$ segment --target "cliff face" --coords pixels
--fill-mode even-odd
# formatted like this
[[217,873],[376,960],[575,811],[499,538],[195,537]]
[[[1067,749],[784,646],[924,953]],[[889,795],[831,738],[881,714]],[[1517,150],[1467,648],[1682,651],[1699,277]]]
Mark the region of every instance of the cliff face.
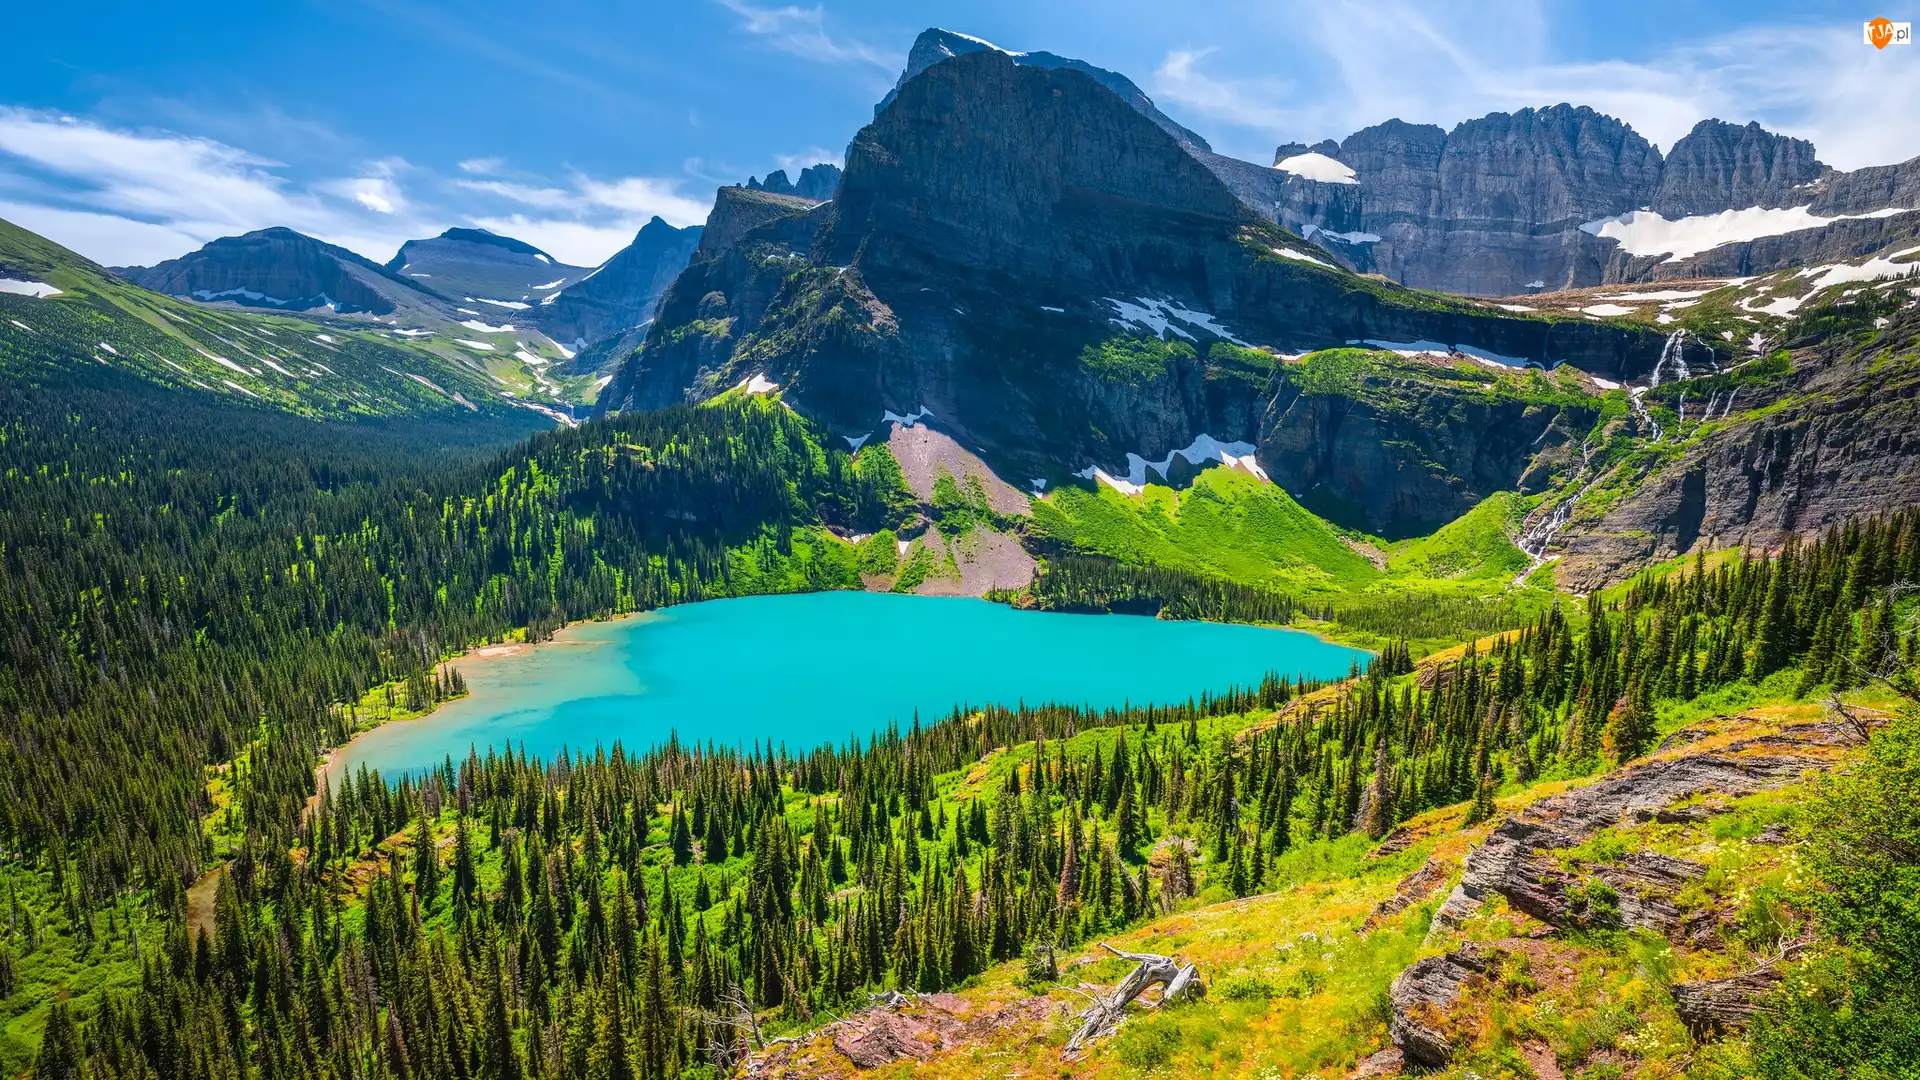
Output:
[[[1393,120],[1312,148],[1293,142],[1276,148],[1275,173],[1283,177],[1272,200],[1280,223],[1303,232],[1341,234],[1330,249],[1354,270],[1379,272],[1411,286],[1482,296],[1714,274],[1750,274],[1858,252],[1863,230],[1857,220],[1817,225],[1727,226],[1728,242],[1697,254],[1677,257],[1650,248],[1637,254],[1593,232],[1607,219],[1645,210],[1670,222],[1742,210],[1800,208],[1822,218],[1920,208],[1920,160],[1840,174],[1819,163],[1810,142],[1718,120],[1703,120],[1664,155],[1622,122],[1584,107],[1560,106],[1487,115],[1451,130]],[[1326,169],[1288,172],[1286,162],[1311,154],[1350,170],[1352,178],[1328,180]],[[1920,214],[1867,219],[1883,237],[1903,237]]]
[[[607,409],[644,408],[711,395],[760,374],[782,386],[786,401],[854,440],[877,429],[884,410],[903,416],[924,408],[968,446],[983,447],[1006,476],[1058,478],[1091,464],[1122,469],[1129,453],[1156,461],[1204,433],[1224,442],[1259,442],[1278,352],[1289,353],[1367,339],[1469,346],[1520,361],[1566,361],[1618,380],[1650,369],[1663,339],[1601,324],[1515,317],[1357,277],[1338,267],[1328,251],[1261,220],[1208,155],[1193,151],[1099,81],[1073,68],[1028,65],[993,49],[943,59],[910,79],[851,145],[835,200],[817,206],[752,189],[723,189],[694,260],[666,294],[645,345],[602,396]],[[1272,170],[1257,170],[1245,183],[1271,182]],[[1387,512],[1398,518],[1417,508],[1405,501]]]
[[301,311],[329,307],[342,313],[363,312],[385,315],[399,306],[427,299],[423,286],[402,278],[352,252],[284,228],[271,228],[216,240],[191,254],[150,267],[116,267],[113,272],[137,285],[171,295],[206,301],[224,300],[247,306]]
[[638,232],[632,244],[561,291],[545,297],[531,312],[544,331],[557,342],[573,342],[575,349],[650,320],[657,300],[683,268],[703,234],[700,225],[677,229],[655,216]]
[[1659,459],[1657,464],[1596,489],[1618,488],[1617,498],[1591,500],[1592,509],[1576,510],[1565,539],[1561,582],[1584,590],[1621,579],[1646,563],[1698,551],[1744,545],[1777,549],[1789,535],[1807,536],[1828,526],[1912,503],[1920,490],[1920,362],[1900,344],[1920,335],[1920,311],[1909,305],[1876,331],[1869,323],[1855,328],[1850,338],[1792,350],[1792,371],[1743,379],[1721,388],[1695,382],[1688,416],[1698,420],[1706,393],[1732,411],[1732,418]]
[[1820,177],[1825,168],[1816,158],[1812,142],[1769,133],[1754,122],[1742,127],[1711,119],[1701,121],[1690,133],[1676,142],[1662,164],[1659,185],[1650,208],[1670,219],[1746,207],[1780,207],[1797,205],[1798,190]]

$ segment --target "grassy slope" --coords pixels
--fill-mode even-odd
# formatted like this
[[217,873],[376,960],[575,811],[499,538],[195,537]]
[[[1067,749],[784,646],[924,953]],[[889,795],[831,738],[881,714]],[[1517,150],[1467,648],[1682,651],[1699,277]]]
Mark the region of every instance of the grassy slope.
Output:
[[1282,489],[1234,469],[1210,468],[1183,492],[1154,484],[1142,496],[1127,496],[1102,484],[1092,491],[1064,488],[1034,503],[1034,533],[1044,540],[1130,562],[1166,565],[1224,577],[1247,584],[1314,594],[1364,587],[1381,577],[1381,571],[1346,544],[1332,527],[1300,506]]
[[0,292],[0,371],[14,379],[34,379],[53,369],[76,370],[97,364],[121,368],[170,390],[201,392],[317,418],[335,419],[499,411],[513,406],[502,391],[517,397],[552,398],[535,374],[538,367],[515,357],[514,334],[490,335],[461,329],[460,336],[494,345],[490,353],[449,342],[402,339],[365,321],[340,318],[320,319],[202,306],[142,289],[40,236],[0,220],[0,265],[8,276],[48,283],[62,292],[42,299]]
[[[1469,988],[1467,1004],[1449,1017],[1461,1050],[1446,1077],[1540,1076],[1522,1053],[1545,1053],[1569,1074],[1611,1078],[1629,1074],[1738,1076],[1738,1040],[1697,1047],[1675,1014],[1667,987],[1679,981],[1719,977],[1752,965],[1782,929],[1775,898],[1795,868],[1793,846],[1744,843],[1770,824],[1792,824],[1806,789],[1797,785],[1748,797],[1703,824],[1651,824],[1608,830],[1567,856],[1612,863],[1631,851],[1652,850],[1703,862],[1710,870],[1690,902],[1735,913],[1730,931],[1714,949],[1679,949],[1643,935],[1601,932],[1531,936],[1540,926],[1495,901],[1457,932],[1428,939],[1432,913],[1458,876],[1463,856],[1505,815],[1589,781],[1577,777],[1503,789],[1494,821],[1467,828],[1464,804],[1427,812],[1402,826],[1415,839],[1400,852],[1378,856],[1361,835],[1308,842],[1282,858],[1280,887],[1262,896],[1229,900],[1213,885],[1172,914],[1106,940],[1121,950],[1175,953],[1199,965],[1210,985],[1205,1000],[1165,1011],[1135,1010],[1117,1035],[1076,1060],[1063,1050],[1085,1000],[1069,988],[1084,983],[1111,986],[1131,967],[1090,943],[1062,957],[1062,982],[1028,985],[1020,961],[989,968],[949,997],[903,1010],[910,1017],[941,1011],[971,1022],[965,1034],[924,1061],[904,1060],[863,1073],[820,1036],[775,1055],[806,1077],[967,1078],[1010,1071],[1067,1078],[1170,1076],[1295,1077],[1343,1075],[1369,1054],[1389,1046],[1387,988],[1412,961],[1476,939],[1523,951],[1491,986]],[[1730,686],[1720,699],[1662,708],[1662,733],[1705,721],[1711,734],[1684,754],[1820,717],[1819,705],[1787,700],[1778,677],[1762,686]],[[1409,875],[1429,863],[1447,871],[1425,900],[1369,925],[1368,915]],[[1019,748],[990,755],[960,782],[943,776],[939,788],[949,799],[991,787],[1022,759]],[[1110,750],[1114,731],[1076,736],[1068,753],[1083,756],[1090,736]],[[1221,731],[1261,721],[1228,717]]]

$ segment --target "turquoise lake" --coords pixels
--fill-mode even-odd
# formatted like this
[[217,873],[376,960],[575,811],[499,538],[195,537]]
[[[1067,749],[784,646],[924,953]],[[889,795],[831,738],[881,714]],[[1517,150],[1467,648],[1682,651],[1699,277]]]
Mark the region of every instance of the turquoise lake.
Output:
[[1182,702],[1203,692],[1255,686],[1269,670],[1284,676],[1338,677],[1369,654],[1291,630],[1122,616],[1026,612],[979,600],[842,592],[719,600],[680,606],[632,618],[570,627],[556,641],[509,656],[458,662],[472,692],[424,718],[377,727],[343,751],[336,766],[356,773],[362,764],[392,776],[464,757],[470,747],[521,747],[537,757],[620,742],[636,752],[677,733],[681,740],[738,747],[769,739],[797,751],[910,723],[917,708],[923,723],[943,719],[955,705],[1070,703],[1096,706]]

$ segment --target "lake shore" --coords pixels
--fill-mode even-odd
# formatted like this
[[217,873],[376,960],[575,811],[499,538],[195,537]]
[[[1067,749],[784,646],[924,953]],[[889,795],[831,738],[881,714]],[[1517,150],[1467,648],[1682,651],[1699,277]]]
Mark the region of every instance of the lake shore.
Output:
[[[463,757],[467,747],[521,743],[542,759],[563,748],[619,743],[645,747],[690,734],[742,745],[758,738],[813,746],[962,707],[1017,701],[1115,708],[1126,702],[1180,703],[1208,690],[1253,686],[1266,671],[1337,679],[1369,654],[1299,627],[1029,611],[983,599],[955,608],[958,599],[831,591],[724,599],[675,607],[676,632],[651,637],[640,654],[617,624],[641,616],[666,619],[665,610],[571,624],[539,646],[510,642],[478,646],[446,661],[468,678],[469,694],[420,713],[368,717],[376,722],[328,752],[315,767],[315,785],[335,788],[364,762],[391,777],[437,766],[447,752]],[[898,654],[884,642],[907,625],[941,635],[946,644],[936,655]],[[851,660],[843,642],[863,641],[891,656],[883,679]],[[604,660],[575,651],[580,644],[617,649]],[[757,678],[741,679],[741,656],[757,656]],[[489,671],[508,659],[516,662],[509,671]],[[536,653],[547,646],[570,646],[556,653]],[[783,707],[768,710],[770,691]]]
[[[632,619],[658,615],[657,611],[622,613],[604,618],[579,620],[557,630],[549,641],[529,644],[523,641],[502,642],[474,647],[445,659],[442,664],[460,672],[464,678],[474,671],[506,659],[528,655],[537,650],[550,647],[587,644],[576,639],[583,628],[621,622]],[[449,702],[473,698],[475,691],[470,687],[466,694],[436,703],[420,713],[402,718],[383,720],[358,731],[345,742],[323,752],[314,769],[314,795],[308,799],[307,810],[311,814],[323,787],[337,788],[353,749],[371,734],[393,724],[414,724],[433,718]]]

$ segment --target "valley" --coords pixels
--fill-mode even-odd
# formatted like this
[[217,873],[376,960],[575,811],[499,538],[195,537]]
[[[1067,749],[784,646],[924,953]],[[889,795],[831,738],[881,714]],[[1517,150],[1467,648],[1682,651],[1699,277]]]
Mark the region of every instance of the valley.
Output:
[[[578,263],[471,219],[379,253],[267,223],[146,266],[110,266],[0,220],[0,1076],[53,1080],[636,1080],[910,1076],[1797,1080],[1907,1076],[1920,1056],[1915,744],[1920,730],[1920,270],[1915,161],[1833,169],[1805,139],[1707,118],[1662,150],[1618,118],[1568,103],[1493,113],[1446,128],[1386,119],[1339,141],[1282,143],[1270,165],[1228,157],[1119,71],[930,28],[886,68],[891,87],[845,144],[730,183],[690,160],[708,216],[688,225],[677,185],[620,185],[619,249]],[[462,159],[455,188],[580,210],[588,186],[531,188],[498,159]]]

